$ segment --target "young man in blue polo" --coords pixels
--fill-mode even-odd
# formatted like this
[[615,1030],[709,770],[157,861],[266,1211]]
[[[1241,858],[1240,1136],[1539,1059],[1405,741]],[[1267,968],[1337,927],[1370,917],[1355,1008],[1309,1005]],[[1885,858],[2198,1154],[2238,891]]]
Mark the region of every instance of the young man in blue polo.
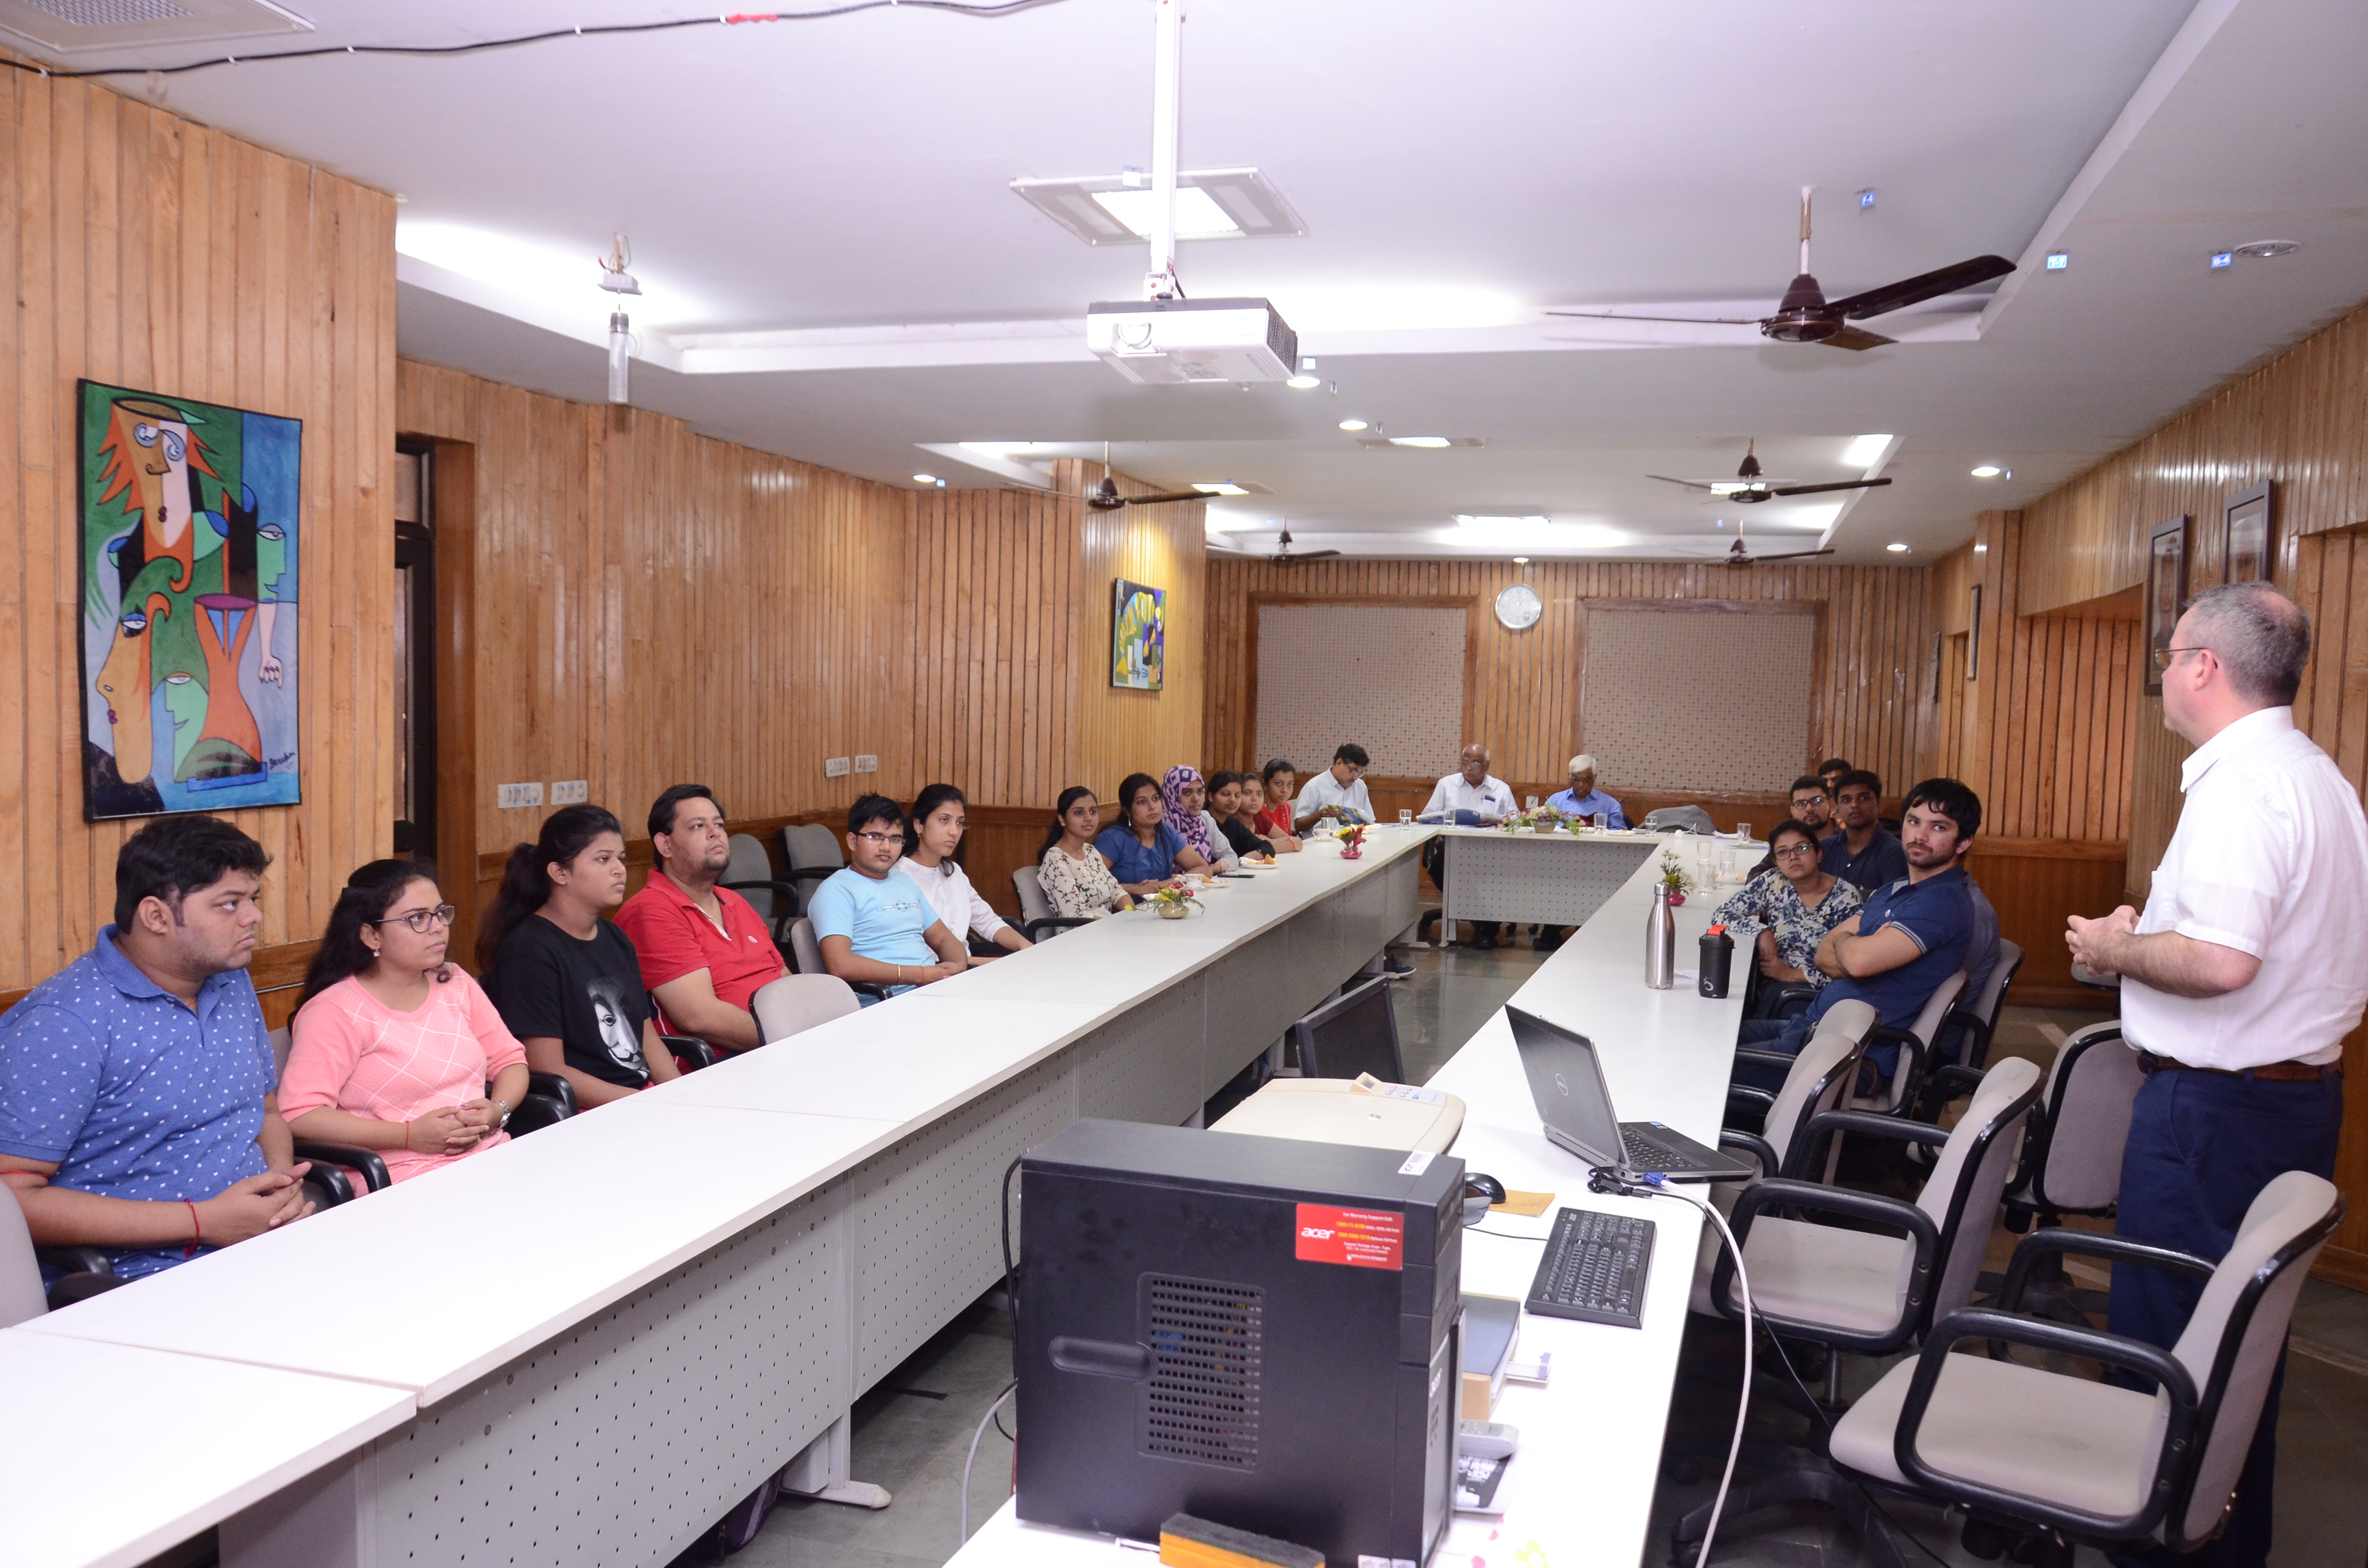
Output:
[[[1907,874],[1869,892],[1860,911],[1830,930],[1818,948],[1816,966],[1832,978],[1804,1016],[1789,1020],[1746,1020],[1738,1043],[1797,1056],[1826,1012],[1843,999],[1871,1003],[1884,1026],[1910,1026],[1937,988],[1964,966],[1976,930],[1975,906],[1964,860],[1981,821],[1981,803],[1970,787],[1952,778],[1930,778],[1917,785],[1903,801],[1902,842]],[[1878,1045],[1867,1053],[1880,1081],[1892,1074],[1898,1047]],[[1745,1068],[1736,1081],[1766,1084],[1771,1069]]]
[[276,1110],[274,1052],[247,969],[263,916],[256,901],[268,858],[260,846],[225,821],[192,813],[155,819],[127,841],[117,857],[115,923],[100,930],[93,950],[38,986],[0,1021],[0,1182],[11,1187],[37,1245],[92,1245],[108,1251],[117,1278],[137,1278],[309,1214],[290,1131]]

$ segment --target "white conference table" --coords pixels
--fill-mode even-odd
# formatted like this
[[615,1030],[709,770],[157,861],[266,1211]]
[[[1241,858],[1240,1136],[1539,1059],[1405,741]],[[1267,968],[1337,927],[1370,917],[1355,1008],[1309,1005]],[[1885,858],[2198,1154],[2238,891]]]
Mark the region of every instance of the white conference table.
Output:
[[1502,921],[1566,927],[1582,926],[1608,898],[1625,886],[1640,863],[1670,850],[1715,900],[1729,889],[1714,889],[1704,869],[1748,850],[1737,869],[1748,869],[1764,847],[1732,836],[1668,835],[1629,830],[1540,833],[1497,828],[1441,828],[1440,833],[1444,879],[1442,937],[1451,941],[1458,921]]
[[[1554,1566],[1639,1563],[1652,1545],[1645,1539],[1702,1221],[1697,1210],[1675,1200],[1600,1197],[1587,1192],[1585,1165],[1545,1140],[1501,1009],[1429,1082],[1465,1101],[1467,1119],[1452,1153],[1517,1190],[1553,1192],[1555,1200],[1535,1220],[1494,1211],[1464,1236],[1463,1291],[1524,1299],[1559,1206],[1597,1207],[1646,1216],[1657,1229],[1640,1330],[1522,1315],[1516,1359],[1553,1357],[1546,1387],[1506,1383],[1493,1417],[1520,1428],[1520,1452],[1501,1487],[1502,1520],[1458,1515],[1431,1563],[1463,1568],[1519,1568],[1514,1553],[1534,1544]],[[1706,1143],[1715,1144],[1743,1002],[1739,984],[1726,999],[1702,999],[1686,981],[1666,992],[1644,985],[1644,935],[1655,868],[1645,860],[1514,995],[1513,1005],[1587,1035],[1597,1044],[1615,1105],[1624,1119],[1659,1119]],[[1142,1562],[1142,1551],[1106,1539],[1020,1523],[1008,1500],[952,1560],[952,1568],[1112,1568]],[[1720,890],[1708,890],[1676,911],[1681,968],[1689,968]]]
[[[1178,1123],[1413,921],[1421,828],[1378,833],[1356,862],[1320,847],[1209,891],[1190,919],[1119,916],[553,1127],[367,1199],[0,1333],[0,1371],[55,1357],[75,1369],[77,1398],[40,1402],[40,1442],[70,1459],[120,1452],[124,1432],[171,1405],[158,1427],[208,1451],[185,1485],[108,1463],[0,1468],[0,1565],[67,1568],[130,1561],[220,1523],[225,1568],[343,1568],[531,1549],[538,1560],[660,1564],[793,1456],[809,1488],[848,1487],[848,1407],[1000,1276],[1000,1177],[1013,1156],[1083,1115]],[[273,1444],[235,1440],[285,1407],[291,1429]],[[186,1376],[141,1380],[124,1369],[154,1363]]]

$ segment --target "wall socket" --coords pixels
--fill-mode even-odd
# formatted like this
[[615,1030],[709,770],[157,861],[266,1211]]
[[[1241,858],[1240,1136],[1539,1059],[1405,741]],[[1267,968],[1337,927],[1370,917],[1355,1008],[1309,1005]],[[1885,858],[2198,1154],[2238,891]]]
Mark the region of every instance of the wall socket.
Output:
[[510,783],[497,786],[497,807],[504,810],[542,806],[544,796],[544,786],[540,781],[529,783]]
[[551,787],[550,801],[554,805],[582,804],[588,801],[588,784],[587,780],[555,781]]
[[848,776],[851,770],[850,759],[846,756],[825,758],[825,777],[835,778]]
[[859,755],[853,758],[853,771],[860,774],[879,772],[879,758],[874,755]]

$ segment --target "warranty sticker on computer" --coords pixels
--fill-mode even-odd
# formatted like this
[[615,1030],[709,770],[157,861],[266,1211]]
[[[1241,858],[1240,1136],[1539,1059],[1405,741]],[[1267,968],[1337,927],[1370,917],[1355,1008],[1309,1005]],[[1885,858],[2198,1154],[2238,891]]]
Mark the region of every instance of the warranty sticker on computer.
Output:
[[1393,1270],[1403,1270],[1404,1219],[1402,1214],[1302,1203],[1297,1205],[1296,1257],[1301,1260]]

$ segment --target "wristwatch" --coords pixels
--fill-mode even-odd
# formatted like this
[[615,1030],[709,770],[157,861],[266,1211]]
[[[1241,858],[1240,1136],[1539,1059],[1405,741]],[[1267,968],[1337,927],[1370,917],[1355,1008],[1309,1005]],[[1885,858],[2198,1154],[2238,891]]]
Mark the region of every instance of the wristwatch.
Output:
[[513,1108],[507,1102],[495,1098],[491,1100],[492,1104],[498,1108],[501,1113],[501,1119],[495,1130],[499,1130],[506,1125],[507,1118]]

